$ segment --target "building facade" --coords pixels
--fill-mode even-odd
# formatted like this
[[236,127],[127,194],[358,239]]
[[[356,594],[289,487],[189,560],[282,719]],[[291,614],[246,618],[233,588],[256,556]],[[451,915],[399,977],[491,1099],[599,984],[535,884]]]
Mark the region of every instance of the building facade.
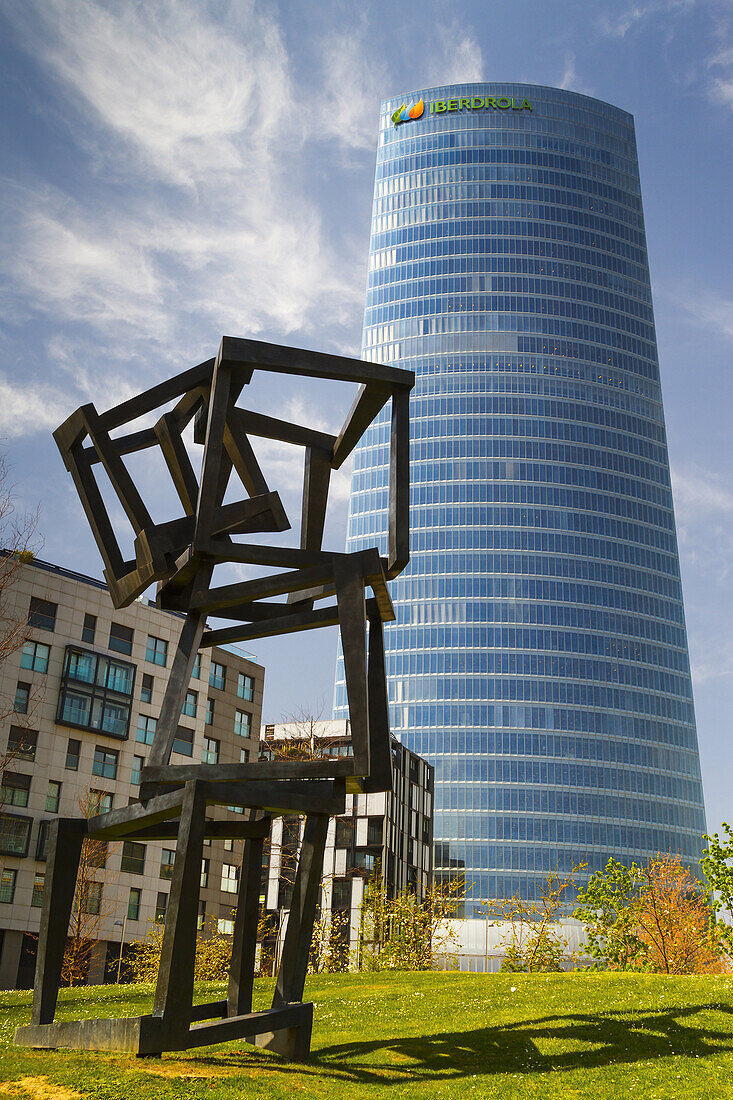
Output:
[[[325,852],[321,901],[321,913],[336,911],[348,917],[341,930],[348,930],[351,948],[356,950],[360,923],[360,908],[367,881],[379,872],[390,898],[409,889],[421,900],[432,884],[433,767],[393,739],[393,786],[391,792],[346,795],[346,813],[330,820]],[[259,758],[272,759],[283,756],[283,743],[300,744],[306,756],[325,757],[352,755],[349,720],[307,721],[264,726]],[[293,870],[302,837],[302,819],[295,817],[274,818],[268,852],[264,898],[266,911],[278,914],[275,924],[281,924],[281,915],[289,910],[293,881]]]
[[[76,817],[135,801],[141,774],[152,739],[183,617],[160,609],[142,598],[126,609],[115,610],[103,582],[37,560],[20,566],[4,594],[3,613],[11,621],[30,620],[32,638],[0,664],[0,692],[5,716],[0,724],[0,988],[32,986],[38,926],[43,896],[48,826],[55,816]],[[257,757],[265,670],[251,657],[232,649],[201,650],[183,709],[172,760],[232,763]],[[175,846],[171,843],[111,842],[90,877],[88,906],[99,948],[95,950],[87,979],[93,982],[115,975],[121,942],[145,937],[150,921],[165,917]],[[242,842],[212,840],[204,849],[199,913],[201,926],[209,919],[227,928],[235,903]]]
[[[416,371],[417,380],[411,400],[411,562],[390,588],[398,620],[385,631],[393,731],[405,745],[435,765],[435,849],[445,869],[463,867],[474,898],[534,893],[543,873],[584,861],[598,869],[611,855],[625,862],[676,851],[691,863],[698,859],[705,822],[633,119],[623,110],[574,92],[518,84],[468,84],[424,90],[382,103],[362,355]],[[370,428],[354,455],[347,550],[383,543],[387,524],[387,414]],[[345,688],[339,659],[334,714],[344,714]]]

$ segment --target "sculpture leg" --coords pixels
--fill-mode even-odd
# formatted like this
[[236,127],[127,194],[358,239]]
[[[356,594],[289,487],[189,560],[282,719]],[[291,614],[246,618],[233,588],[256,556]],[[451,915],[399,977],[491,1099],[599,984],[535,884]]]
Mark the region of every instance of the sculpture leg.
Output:
[[273,1003],[274,1008],[301,1001],[306,977],[311,940],[321,883],[326,837],[329,818],[323,814],[309,814],[306,819],[300,855]]
[[177,1036],[188,1031],[191,1021],[198,908],[206,803],[198,782],[190,780],[185,787],[179,827],[175,860],[153,1010],[153,1016],[163,1017],[166,1036]]
[[246,1014],[252,1011],[252,995],[259,914],[259,902],[264,838],[258,837],[245,841],[240,878],[227,999],[227,1016],[234,1016]]
[[54,1018],[80,859],[82,843],[86,834],[86,821],[61,818],[51,823],[36,966],[31,1020],[33,1024],[51,1024]]

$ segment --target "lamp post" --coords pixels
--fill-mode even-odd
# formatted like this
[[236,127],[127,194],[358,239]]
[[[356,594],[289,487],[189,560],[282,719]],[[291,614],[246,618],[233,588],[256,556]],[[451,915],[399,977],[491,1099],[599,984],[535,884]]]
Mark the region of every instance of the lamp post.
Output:
[[121,927],[122,931],[121,936],[119,954],[118,958],[117,975],[116,983],[119,984],[120,982],[121,966],[124,942],[127,917],[127,912],[123,920],[116,920],[114,923],[115,927]]

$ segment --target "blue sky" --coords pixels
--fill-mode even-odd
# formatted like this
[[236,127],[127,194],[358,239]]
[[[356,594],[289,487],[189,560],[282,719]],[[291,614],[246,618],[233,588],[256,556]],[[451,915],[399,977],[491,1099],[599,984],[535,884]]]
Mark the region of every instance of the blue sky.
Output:
[[[0,0],[3,285],[0,333],[0,436],[5,442],[21,507],[41,507],[44,559],[101,576],[101,563],[49,433],[76,406],[91,399],[100,409],[214,353],[223,332],[359,355],[379,99],[454,80],[515,80],[565,87],[611,101],[635,114],[709,826],[731,818],[733,781],[733,471],[731,467],[733,312],[731,177],[733,138],[733,0],[640,0],[636,3],[568,0],[462,3],[192,2],[61,0]],[[259,645],[255,649],[267,667],[266,718],[330,708],[335,647],[332,630]],[[255,394],[259,407],[302,417],[315,427],[336,428],[351,395],[270,384]],[[287,507],[294,508],[300,469],[283,450],[271,444],[261,454]],[[347,469],[337,478],[328,535],[334,549],[343,543],[348,482]],[[153,497],[159,492],[156,478],[142,464],[136,471]]]

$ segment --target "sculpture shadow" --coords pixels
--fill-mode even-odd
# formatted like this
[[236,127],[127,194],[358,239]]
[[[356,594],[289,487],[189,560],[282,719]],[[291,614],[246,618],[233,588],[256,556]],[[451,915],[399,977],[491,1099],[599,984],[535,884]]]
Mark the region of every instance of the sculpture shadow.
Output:
[[[704,1058],[733,1050],[733,1018],[728,1029],[693,1023],[696,1015],[711,1011],[733,1017],[733,1007],[715,1001],[657,1011],[580,1013],[552,1015],[468,1031],[447,1031],[425,1036],[397,1036],[328,1046],[313,1051],[310,1065],[296,1070],[309,1076],[389,1087],[417,1081],[441,1082],[504,1073],[533,1073],[571,1071],[678,1056]],[[297,1068],[267,1057],[267,1069],[275,1073],[292,1073]],[[570,1045],[572,1049],[552,1049]]]

